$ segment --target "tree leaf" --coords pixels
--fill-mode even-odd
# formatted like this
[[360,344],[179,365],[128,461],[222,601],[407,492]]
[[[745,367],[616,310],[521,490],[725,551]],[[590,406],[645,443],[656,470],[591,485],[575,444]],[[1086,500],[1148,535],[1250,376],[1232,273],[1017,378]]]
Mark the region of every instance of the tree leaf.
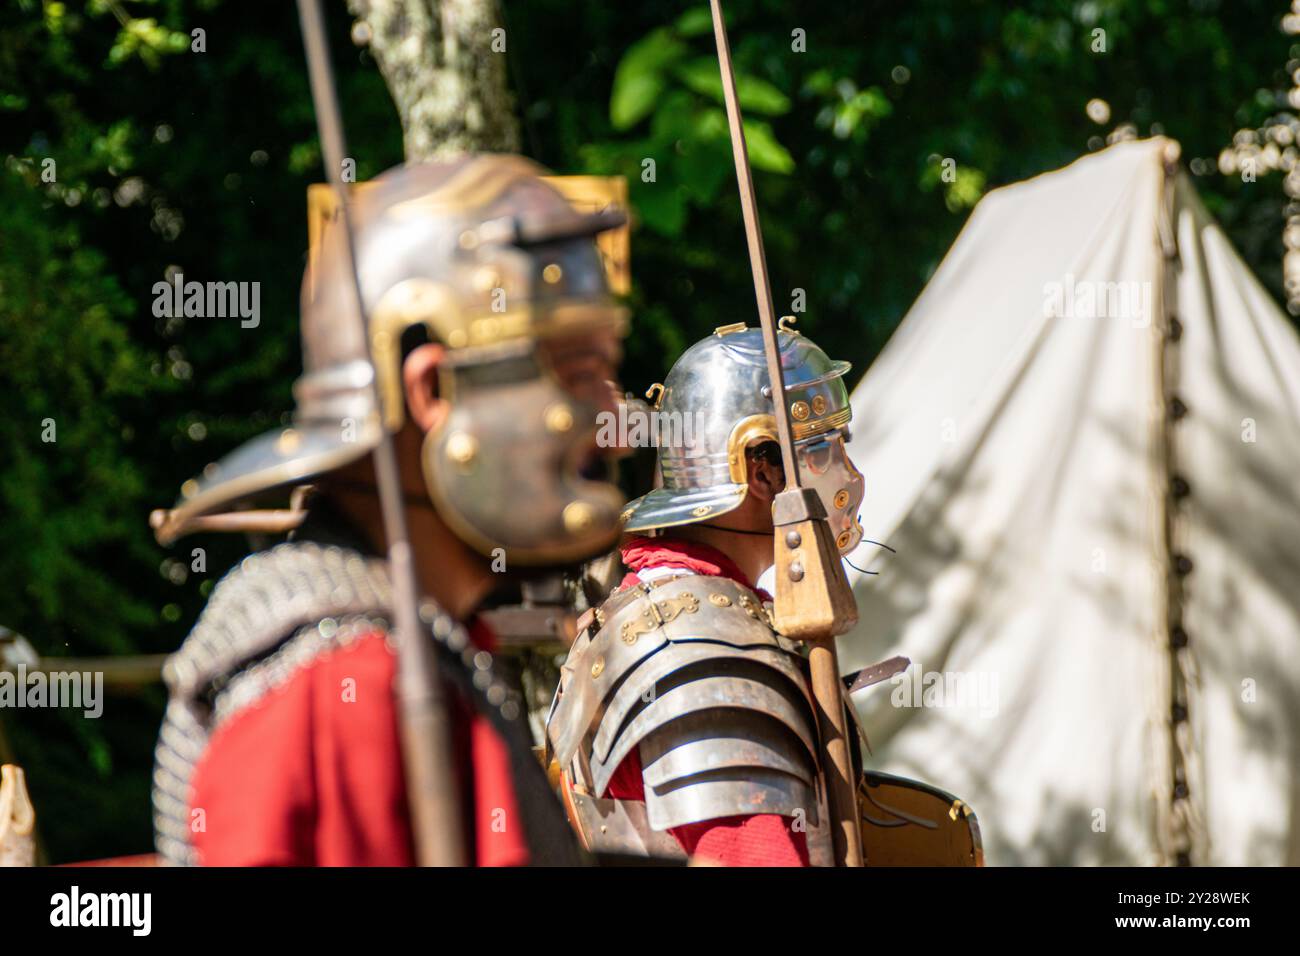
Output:
[[693,37],[702,35],[712,31],[712,15],[709,6],[699,6],[691,9],[682,14],[673,25],[677,34],[684,37]]
[[790,173],[796,167],[793,157],[777,140],[769,124],[759,121],[744,121],[744,129],[749,158],[753,168],[784,174]]
[[[737,95],[743,111],[765,115],[781,115],[789,111],[790,99],[774,85],[755,76],[741,73],[736,76]],[[675,69],[675,74],[687,87],[720,103],[724,102],[723,92],[718,61],[713,57],[700,57],[679,65]]]
[[610,100],[610,120],[617,130],[626,130],[639,122],[652,111],[665,86],[664,69],[685,54],[686,47],[665,28],[657,28],[627,50],[616,68]]
[[635,184],[631,200],[644,226],[665,236],[674,237],[680,235],[685,224],[687,211],[687,198],[684,192],[670,181],[662,179],[657,183]]
[[617,130],[626,130],[637,124],[652,111],[664,88],[664,81],[660,75],[644,73],[627,76],[616,75],[610,102],[610,121]]

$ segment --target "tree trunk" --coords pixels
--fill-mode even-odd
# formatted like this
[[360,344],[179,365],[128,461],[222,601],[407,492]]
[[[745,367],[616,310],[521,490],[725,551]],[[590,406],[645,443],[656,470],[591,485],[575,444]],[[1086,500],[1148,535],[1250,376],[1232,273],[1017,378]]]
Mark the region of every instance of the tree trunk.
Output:
[[367,39],[400,114],[407,162],[418,162],[442,159],[469,152],[516,152],[519,147],[519,128],[506,82],[506,37],[496,0],[349,0],[349,8],[363,25],[359,32]]

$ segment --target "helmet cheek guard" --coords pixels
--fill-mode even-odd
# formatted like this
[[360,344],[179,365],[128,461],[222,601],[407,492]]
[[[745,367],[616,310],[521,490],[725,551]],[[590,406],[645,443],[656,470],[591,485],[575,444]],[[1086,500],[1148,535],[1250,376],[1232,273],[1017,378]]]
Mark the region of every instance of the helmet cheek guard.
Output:
[[837,548],[842,556],[855,550],[864,536],[858,520],[858,513],[865,494],[864,477],[848,457],[842,432],[837,430],[795,443],[795,450],[802,486],[816,490],[825,508]]
[[579,469],[596,447],[596,409],[567,393],[538,358],[533,341],[488,349],[486,355],[451,354],[444,363],[451,410],[446,420],[425,437],[422,465],[429,493],[440,516],[462,540],[486,556],[528,566],[560,564],[585,560],[613,547],[618,535],[618,514],[625,501],[614,485],[582,479]]
[[[863,533],[857,517],[865,492],[864,478],[848,456],[842,431],[837,429],[795,441],[795,453],[802,486],[816,491],[823,503],[840,555],[847,555],[861,543]],[[749,481],[745,450],[759,440],[778,441],[774,415],[762,414],[749,416],[737,423],[728,439],[728,462],[732,481],[743,486]]]

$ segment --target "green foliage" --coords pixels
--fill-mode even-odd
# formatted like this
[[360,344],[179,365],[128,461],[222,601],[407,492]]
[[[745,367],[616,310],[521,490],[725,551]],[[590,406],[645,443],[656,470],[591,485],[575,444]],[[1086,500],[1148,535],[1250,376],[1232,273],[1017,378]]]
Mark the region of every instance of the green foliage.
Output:
[[[242,539],[215,536],[188,541],[172,555],[155,545],[147,521],[150,509],[172,505],[182,482],[245,439],[280,422],[290,405],[289,385],[298,371],[296,315],[305,241],[305,187],[319,178],[319,157],[294,5],[179,1],[6,4],[0,15],[0,374],[10,397],[0,421],[0,623],[25,635],[44,656],[172,652],[192,624],[212,584],[247,546]],[[148,781],[163,695],[157,687],[137,697],[110,696],[99,721],[69,711],[0,713],[6,735],[25,766],[53,861],[144,851],[150,843]],[[355,126],[359,175],[372,176],[401,159],[400,129],[381,79],[347,42],[347,22],[337,17],[341,94]],[[152,288],[171,267],[191,278],[260,281],[262,320],[258,330],[219,320],[155,319]],[[206,549],[207,572],[190,573],[191,547]],[[190,52],[190,30],[206,29],[206,53]],[[43,441],[49,419],[57,441]]]
[[667,85],[666,69],[684,56],[688,48],[667,28],[655,30],[630,48],[616,69],[610,101],[610,118],[616,129],[625,130],[633,126],[650,113]]
[[[730,145],[721,78],[713,44],[710,15],[707,6],[687,10],[671,26],[655,28],[626,50],[615,69],[609,102],[610,122],[615,130],[628,133],[649,120],[648,133],[616,144],[593,144],[582,153],[592,172],[621,173],[629,177],[633,202],[645,226],[669,237],[680,235],[691,208],[708,209],[729,175]],[[794,169],[794,160],[768,122],[753,116],[778,117],[790,111],[792,101],[777,86],[756,74],[736,69],[736,82],[750,161],[756,170],[786,174]]]

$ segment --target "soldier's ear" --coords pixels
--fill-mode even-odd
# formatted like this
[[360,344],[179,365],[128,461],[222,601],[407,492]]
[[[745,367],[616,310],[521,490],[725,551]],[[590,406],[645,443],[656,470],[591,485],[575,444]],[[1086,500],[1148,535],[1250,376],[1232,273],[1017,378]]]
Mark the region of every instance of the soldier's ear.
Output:
[[782,468],[760,457],[751,456],[747,462],[748,482],[748,494],[766,502],[771,502],[784,488],[784,473]]
[[439,397],[438,380],[438,369],[445,353],[443,345],[430,343],[418,346],[409,353],[403,362],[402,375],[407,409],[412,421],[422,432],[427,433],[437,426],[447,414],[447,403]]

